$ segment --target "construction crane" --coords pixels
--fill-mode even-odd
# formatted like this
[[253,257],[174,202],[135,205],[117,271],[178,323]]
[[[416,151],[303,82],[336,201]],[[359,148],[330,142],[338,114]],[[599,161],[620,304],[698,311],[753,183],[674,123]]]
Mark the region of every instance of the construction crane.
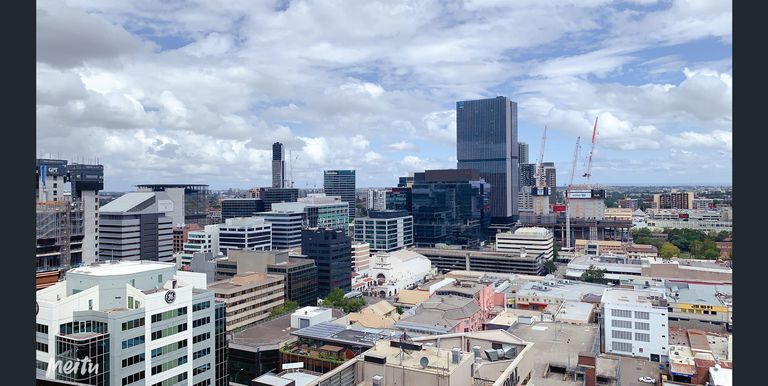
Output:
[[290,188],[293,188],[294,186],[293,169],[295,161],[298,159],[299,155],[298,153],[296,157],[292,157],[292,149],[289,149],[289,157],[290,163],[289,167],[290,181]]
[[586,179],[587,186],[589,183],[589,179],[591,176],[592,158],[595,146],[595,142],[597,133],[597,129],[598,117],[596,117],[593,129],[590,151],[587,160],[586,170],[583,175]]
[[536,171],[536,177],[535,175],[536,183],[536,187],[542,187],[546,186],[546,177],[544,172],[543,161],[545,147],[547,130],[547,126],[545,124],[542,140],[540,147],[540,154]]
[[580,135],[576,142],[574,153],[572,161],[572,166],[568,184],[566,190],[565,198],[566,206],[566,246],[569,250],[571,248],[571,244],[570,217],[570,201],[568,197],[568,189],[570,189],[573,183],[580,147]]

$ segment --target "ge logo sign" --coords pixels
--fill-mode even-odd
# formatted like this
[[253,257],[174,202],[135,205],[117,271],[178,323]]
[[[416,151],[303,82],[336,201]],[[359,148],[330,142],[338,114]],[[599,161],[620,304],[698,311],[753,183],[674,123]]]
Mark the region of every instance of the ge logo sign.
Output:
[[165,293],[165,299],[166,303],[170,303],[169,304],[174,302],[176,298],[176,295],[174,291],[170,290]]

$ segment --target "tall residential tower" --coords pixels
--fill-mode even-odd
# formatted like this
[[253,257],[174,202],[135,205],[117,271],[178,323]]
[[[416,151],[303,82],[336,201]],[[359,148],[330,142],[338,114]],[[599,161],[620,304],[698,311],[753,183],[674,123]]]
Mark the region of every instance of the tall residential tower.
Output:
[[275,142],[272,146],[273,155],[272,160],[272,188],[285,188],[285,154],[284,145],[279,142]]

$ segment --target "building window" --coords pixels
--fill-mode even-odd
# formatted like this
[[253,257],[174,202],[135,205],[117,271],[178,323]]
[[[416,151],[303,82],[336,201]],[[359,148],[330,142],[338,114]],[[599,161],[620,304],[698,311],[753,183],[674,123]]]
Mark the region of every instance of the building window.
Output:
[[635,339],[636,341],[645,342],[650,342],[650,334],[644,333],[635,333]]
[[162,274],[159,274],[158,277],[158,283],[161,284],[163,283],[162,278]]
[[36,331],[40,333],[47,334],[48,334],[48,325],[40,324],[38,323],[36,326]]
[[632,311],[630,310],[611,309],[611,315],[614,317],[631,318],[632,316]]
[[631,329],[632,327],[632,321],[626,320],[613,319],[611,322],[613,328],[624,328]]
[[612,330],[612,338],[617,339],[628,340],[632,340],[632,332],[630,331],[616,330]]
[[645,322],[635,322],[635,329],[640,330],[648,331],[650,328],[650,324]]
[[632,343],[614,341],[613,343],[612,341],[612,350],[615,351],[628,352],[632,353]]
[[48,344],[43,343],[39,342],[36,342],[36,350],[39,351],[48,353]]
[[650,317],[649,312],[647,312],[635,311],[635,319],[637,319],[648,320]]

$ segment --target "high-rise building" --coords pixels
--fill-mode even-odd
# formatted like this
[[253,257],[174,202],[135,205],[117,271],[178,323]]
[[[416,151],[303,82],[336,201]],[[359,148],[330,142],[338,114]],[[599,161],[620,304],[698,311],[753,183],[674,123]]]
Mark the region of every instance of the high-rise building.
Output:
[[411,214],[412,214],[412,192],[410,187],[398,187],[396,188],[391,188],[386,194],[386,210],[404,210]]
[[137,191],[160,192],[166,192],[173,203],[174,210],[170,215],[174,225],[195,223],[201,226],[208,225],[208,197],[210,193],[208,185],[184,184],[147,184],[143,185],[137,185]]
[[302,254],[308,258],[314,260],[318,268],[318,297],[324,298],[334,288],[339,288],[348,293],[351,289],[352,256],[351,251],[351,240],[344,231],[329,229],[304,229],[302,233],[302,241],[301,246]]
[[518,142],[519,152],[519,164],[525,164],[529,163],[529,146],[527,143],[523,142]]
[[535,164],[527,163],[522,163],[519,165],[520,175],[520,186],[519,190],[524,190],[524,187],[529,187],[536,186],[535,174],[536,166]]
[[255,217],[249,217],[247,218],[234,218],[225,220],[225,224],[219,224],[219,251],[227,256],[229,250],[234,249],[258,251],[267,251],[272,249],[272,224],[264,219]]
[[626,198],[622,199],[619,199],[617,202],[618,206],[622,208],[638,209],[639,207],[638,203],[638,199]]
[[518,216],[517,193],[519,189],[518,147],[517,136],[517,103],[511,101],[506,97],[500,96],[495,98],[457,102],[457,168],[462,169],[478,169],[481,177],[491,185],[490,202],[492,224],[502,228],[515,222]]
[[352,262],[352,268],[354,272],[360,272],[368,270],[370,267],[370,256],[371,258],[370,244],[366,242],[353,241],[351,245],[352,253],[353,257]]
[[182,265],[190,265],[194,253],[212,253],[215,257],[219,252],[219,225],[208,225],[202,230],[190,231],[188,234],[187,240],[184,244],[181,256]]
[[281,142],[277,142],[272,145],[272,150],[273,154],[272,159],[272,188],[285,188],[285,153],[284,146]]
[[37,246],[36,250],[38,288],[51,284],[58,280],[59,273],[73,267],[94,262],[98,256],[98,214],[99,206],[98,193],[103,187],[103,165],[68,164],[67,160],[36,159],[36,190]]
[[654,194],[653,203],[655,209],[693,209],[694,192],[680,192],[676,190],[672,190],[671,192],[667,193]]
[[99,260],[139,260],[172,261],[173,243],[173,224],[170,215],[174,210],[174,203],[166,192],[160,191],[140,191],[127,193],[101,207],[99,213],[100,220],[99,233]]
[[399,177],[399,181],[397,187],[402,188],[409,188],[413,185],[414,177],[412,176],[408,176],[406,177]]
[[182,252],[184,249],[184,245],[188,240],[188,236],[190,231],[199,231],[204,228],[198,225],[193,223],[180,226],[173,226],[173,253]]
[[481,241],[486,240],[491,218],[489,194],[493,187],[481,178],[479,171],[470,169],[450,169],[448,170],[428,170],[423,173],[416,173],[412,191],[414,230],[414,243],[418,246],[432,247],[436,244],[447,244],[473,246],[478,246]]
[[557,189],[556,170],[555,166],[553,162],[543,162],[543,166],[545,179],[547,187],[549,187],[549,202],[551,206],[557,204],[558,198],[557,193]]
[[300,247],[302,238],[302,231],[305,215],[302,211],[288,210],[284,211],[273,211],[257,213],[255,217],[262,218],[270,223],[272,227],[272,249],[290,249]]
[[304,213],[303,224],[303,228],[314,228],[318,227],[347,230],[349,223],[349,205],[341,200],[339,196],[328,196],[322,194],[310,194],[306,197],[299,198],[296,203],[276,203],[272,205],[272,211],[277,212],[299,212]]
[[237,217],[250,217],[259,212],[263,212],[265,210],[263,201],[259,199],[249,198],[239,198],[235,199],[221,199],[221,215],[224,220]]
[[355,170],[326,170],[324,173],[324,191],[327,196],[340,196],[342,201],[349,203],[349,221],[353,222],[356,215],[356,195],[355,191],[356,187],[356,174]]
[[[227,374],[216,371],[216,363],[222,364],[226,368],[226,358],[220,357],[226,347],[226,341],[221,339],[215,327],[225,316],[215,313],[214,293],[206,288],[205,274],[177,271],[175,264],[143,261],[118,261],[113,263],[104,262],[69,270],[65,280],[37,292],[36,339],[36,358],[37,378],[96,385],[161,384],[203,384],[214,385],[217,377],[225,378]],[[71,371],[72,367],[81,364],[85,367],[84,357],[90,361],[85,371]]]
[[388,210],[386,211],[370,211],[367,217],[363,217],[355,219],[354,237],[355,242],[364,242],[370,244],[370,251],[392,251],[406,247],[413,244],[413,216],[402,210]]
[[267,265],[267,273],[274,275],[282,275],[285,279],[285,299],[297,302],[300,307],[317,305],[317,267],[312,259],[290,257],[285,261],[281,261]]
[[366,208],[369,210],[386,210],[386,197],[389,192],[386,190],[369,189],[367,193],[367,197]]
[[259,188],[259,198],[263,201],[264,211],[272,211],[272,203],[297,202],[299,195],[298,189],[292,188]]

